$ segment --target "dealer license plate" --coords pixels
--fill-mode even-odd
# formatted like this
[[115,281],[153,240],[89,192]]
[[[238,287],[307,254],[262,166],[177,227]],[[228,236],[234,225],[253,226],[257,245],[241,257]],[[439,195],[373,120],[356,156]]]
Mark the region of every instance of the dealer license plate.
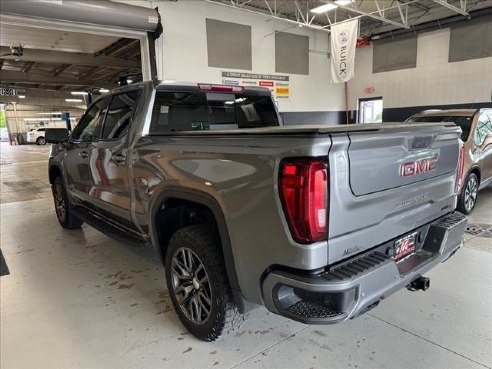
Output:
[[396,241],[395,242],[395,252],[393,258],[398,261],[415,252],[416,248],[416,238],[417,232],[408,235]]

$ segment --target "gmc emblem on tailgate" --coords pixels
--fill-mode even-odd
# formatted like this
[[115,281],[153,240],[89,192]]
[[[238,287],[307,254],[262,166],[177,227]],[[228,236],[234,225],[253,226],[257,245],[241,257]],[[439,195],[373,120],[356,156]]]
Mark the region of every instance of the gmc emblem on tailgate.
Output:
[[401,177],[406,177],[416,175],[418,174],[431,172],[437,169],[438,156],[436,154],[435,156],[421,159],[411,162],[404,163],[401,165],[400,172]]

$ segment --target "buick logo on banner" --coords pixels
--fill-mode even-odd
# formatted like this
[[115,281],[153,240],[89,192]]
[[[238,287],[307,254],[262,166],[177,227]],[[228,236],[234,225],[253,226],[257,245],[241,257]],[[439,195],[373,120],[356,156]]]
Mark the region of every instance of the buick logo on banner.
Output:
[[354,20],[348,21],[333,25],[331,28],[331,75],[333,83],[343,83],[354,77],[354,65],[356,45],[358,33],[358,19]]

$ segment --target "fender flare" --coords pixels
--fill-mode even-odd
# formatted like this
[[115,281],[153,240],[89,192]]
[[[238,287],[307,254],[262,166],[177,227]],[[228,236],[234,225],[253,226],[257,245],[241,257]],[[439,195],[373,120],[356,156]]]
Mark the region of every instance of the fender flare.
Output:
[[158,241],[158,236],[156,224],[157,214],[164,202],[171,198],[184,200],[197,203],[210,209],[215,218],[218,227],[227,276],[234,296],[235,301],[240,309],[245,305],[242,302],[242,295],[240,291],[236,270],[232,248],[227,225],[225,218],[224,212],[218,201],[209,193],[199,190],[187,188],[170,186],[165,186],[157,195],[153,196],[150,206],[150,214],[151,218],[149,224],[149,232],[153,245],[157,248],[162,260],[164,261],[164,255]]

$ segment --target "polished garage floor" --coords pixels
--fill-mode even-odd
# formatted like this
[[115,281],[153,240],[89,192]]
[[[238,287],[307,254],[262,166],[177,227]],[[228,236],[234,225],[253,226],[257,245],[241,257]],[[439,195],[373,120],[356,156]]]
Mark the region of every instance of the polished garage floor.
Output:
[[[46,169],[47,146],[11,146],[1,143],[1,246],[10,274],[0,277],[1,299],[1,368],[201,368],[205,367],[222,368],[487,368],[492,368],[492,238],[466,235],[466,245],[454,257],[431,272],[431,289],[426,292],[410,292],[403,290],[387,299],[376,309],[356,320],[333,326],[308,326],[270,314],[263,308],[255,309],[237,334],[217,343],[202,343],[186,333],[172,309],[164,282],[164,272],[153,250],[128,246],[114,241],[88,226],[79,231],[65,231],[58,224],[53,209]],[[492,224],[492,187],[480,192],[480,202],[469,223]]]

